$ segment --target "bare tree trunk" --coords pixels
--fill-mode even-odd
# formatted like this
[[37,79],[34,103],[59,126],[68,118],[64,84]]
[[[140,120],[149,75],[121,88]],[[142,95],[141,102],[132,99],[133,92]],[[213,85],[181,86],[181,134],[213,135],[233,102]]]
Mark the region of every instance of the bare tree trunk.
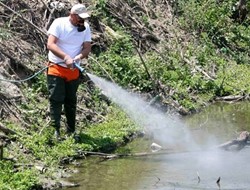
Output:
[[245,20],[247,13],[247,9],[246,0],[239,0],[238,7],[237,7],[239,14],[239,18],[240,22],[243,22]]
[[3,158],[3,145],[1,141],[0,143],[0,160],[4,159]]
[[233,16],[233,19],[241,23],[244,22],[245,19],[247,15],[248,10],[247,9],[247,4],[246,0],[239,0],[237,4],[236,9],[233,13],[232,18]]

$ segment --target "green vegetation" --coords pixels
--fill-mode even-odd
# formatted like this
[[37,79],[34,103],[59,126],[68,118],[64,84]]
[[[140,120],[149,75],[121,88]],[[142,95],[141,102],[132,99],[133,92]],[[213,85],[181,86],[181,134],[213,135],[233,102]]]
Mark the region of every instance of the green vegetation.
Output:
[[37,177],[38,177],[35,172],[29,169],[23,170],[21,168],[21,170],[17,172],[17,169],[15,169],[13,163],[9,161],[0,161],[0,168],[1,168],[0,172],[1,176],[0,183],[1,189],[5,190],[10,189],[14,189],[25,190],[34,188],[37,184],[38,182]]
[[[149,77],[134,47],[132,38],[128,35],[118,26],[116,22],[112,22],[114,18],[105,19],[107,24],[112,23],[113,30],[123,37],[113,40],[107,51],[99,53],[96,59],[101,64],[103,68],[101,68],[93,62],[93,70],[100,76],[107,77],[103,67],[109,74],[119,85],[144,93],[153,93],[155,86],[155,81],[159,81],[165,89],[168,89],[173,92],[172,98],[181,106],[190,111],[198,110],[206,103],[212,101],[217,97],[232,95],[243,95],[249,93],[248,81],[249,71],[248,67],[249,61],[250,40],[249,17],[247,17],[242,23],[232,17],[238,1],[224,1],[220,2],[211,0],[207,1],[200,1],[190,0],[186,1],[178,0],[174,4],[179,22],[176,26],[185,30],[186,36],[191,37],[185,48],[181,47],[182,40],[167,42],[172,45],[172,48],[167,48],[161,52],[148,51],[143,55],[146,66],[152,78]],[[101,0],[101,5],[97,11],[107,11]],[[144,15],[141,22],[145,21]],[[164,92],[168,94],[169,90]],[[249,9],[249,2],[247,6]]]
[[[39,110],[44,109],[47,102],[38,102],[39,98],[35,95],[37,89],[33,88],[34,92],[28,90],[29,98],[22,106],[22,110],[24,110],[23,119],[29,119],[30,122],[35,124],[25,128],[16,124],[6,123],[7,127],[17,132],[18,135],[12,136],[17,139],[5,149],[4,147],[4,158],[9,158],[14,157],[16,162],[14,163],[6,160],[0,162],[4,167],[1,167],[2,177],[0,184],[5,184],[4,189],[32,189],[41,183],[41,174],[35,168],[36,165],[42,164],[46,168],[50,168],[46,172],[46,176],[53,176],[53,174],[59,170],[59,166],[63,163],[67,163],[71,160],[79,157],[81,152],[88,151],[105,152],[109,153],[113,151],[118,147],[127,143],[128,137],[134,135],[141,129],[128,119],[127,115],[114,105],[109,107],[104,121],[86,126],[83,120],[77,126],[79,137],[76,141],[72,136],[68,137],[66,136],[64,126],[62,126],[62,141],[57,141],[54,137],[54,130],[49,125],[44,123],[43,118],[45,113],[39,113]],[[8,187],[4,179],[13,180]],[[21,165],[15,170],[16,163],[21,163]]]
[[92,67],[97,76],[106,77],[106,73],[104,71],[108,72],[113,79],[121,86],[143,92],[148,92],[152,90],[152,83],[149,79],[142,64],[141,65],[140,60],[135,54],[135,50],[133,46],[131,38],[127,35],[123,34],[122,37],[114,41],[106,52],[100,54],[96,59],[103,66],[101,67],[93,61]]

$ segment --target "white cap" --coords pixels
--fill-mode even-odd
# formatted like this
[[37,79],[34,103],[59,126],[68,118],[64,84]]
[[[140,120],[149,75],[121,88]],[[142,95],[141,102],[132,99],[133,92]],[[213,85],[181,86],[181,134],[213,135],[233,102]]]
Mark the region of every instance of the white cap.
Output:
[[71,14],[75,14],[80,15],[78,16],[82,18],[86,18],[90,17],[89,13],[88,13],[86,8],[85,5],[81,4],[78,4],[74,5],[71,9]]

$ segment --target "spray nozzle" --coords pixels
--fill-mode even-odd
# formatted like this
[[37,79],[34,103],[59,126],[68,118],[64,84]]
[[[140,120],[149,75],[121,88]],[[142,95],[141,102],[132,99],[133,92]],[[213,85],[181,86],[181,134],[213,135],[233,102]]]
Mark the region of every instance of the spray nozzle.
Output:
[[79,62],[74,62],[74,66],[75,68],[76,66],[77,70],[78,68],[81,73],[85,71],[86,70],[82,67],[81,67]]

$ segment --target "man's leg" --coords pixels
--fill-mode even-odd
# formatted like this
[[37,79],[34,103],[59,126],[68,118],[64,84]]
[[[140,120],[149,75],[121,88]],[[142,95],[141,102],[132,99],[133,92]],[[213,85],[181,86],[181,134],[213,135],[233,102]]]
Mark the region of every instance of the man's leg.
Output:
[[67,121],[67,133],[71,134],[75,132],[76,113],[77,96],[78,95],[76,95],[79,84],[79,79],[75,79],[77,80],[71,80],[73,81],[66,82],[65,88],[66,92],[65,95],[66,93],[64,104],[65,113]]
[[62,105],[64,101],[65,95],[65,83],[64,79],[61,78],[56,76],[48,75],[47,78],[47,82],[49,93],[50,110],[51,124],[55,129],[55,132],[58,137],[59,137],[60,133],[60,124],[62,108]]

